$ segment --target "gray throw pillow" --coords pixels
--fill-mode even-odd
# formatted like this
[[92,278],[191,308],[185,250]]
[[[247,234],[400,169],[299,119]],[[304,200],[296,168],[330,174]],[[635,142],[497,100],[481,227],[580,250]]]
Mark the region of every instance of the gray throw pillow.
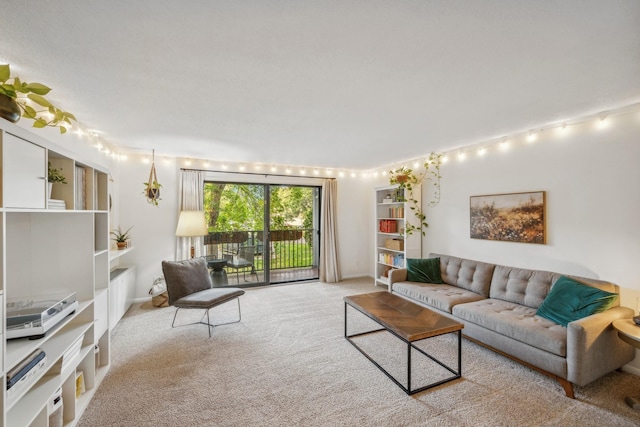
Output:
[[174,302],[185,296],[202,290],[211,288],[212,284],[205,259],[201,257],[182,261],[162,261],[162,268],[167,288],[169,299],[169,304],[173,305]]

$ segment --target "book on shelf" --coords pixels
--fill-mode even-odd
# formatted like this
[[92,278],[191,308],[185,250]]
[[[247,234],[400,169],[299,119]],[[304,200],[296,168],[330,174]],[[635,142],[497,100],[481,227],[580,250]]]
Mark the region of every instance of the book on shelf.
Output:
[[379,253],[379,262],[383,264],[388,265],[399,268],[404,268],[404,254]]
[[397,224],[395,220],[388,220],[384,219],[379,221],[379,228],[380,232],[389,233],[396,233],[397,231]]
[[76,166],[75,181],[76,186],[75,203],[75,210],[82,210],[86,209],[86,171],[84,167],[80,166]]
[[394,218],[403,218],[404,216],[404,207],[401,206],[397,207],[394,206],[389,208],[389,217]]

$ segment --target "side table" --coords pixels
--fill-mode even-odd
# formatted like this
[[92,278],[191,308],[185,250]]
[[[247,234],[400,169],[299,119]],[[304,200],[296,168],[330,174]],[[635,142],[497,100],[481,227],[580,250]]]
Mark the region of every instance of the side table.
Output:
[[223,286],[228,286],[228,280],[226,272],[224,268],[227,264],[227,259],[214,259],[206,258],[207,265],[211,270],[210,276],[214,287]]
[[[613,327],[617,330],[619,338],[637,348],[640,348],[640,326],[636,325],[632,319],[618,319],[613,322]],[[640,397],[635,397],[627,396],[624,401],[633,409],[640,411]]]

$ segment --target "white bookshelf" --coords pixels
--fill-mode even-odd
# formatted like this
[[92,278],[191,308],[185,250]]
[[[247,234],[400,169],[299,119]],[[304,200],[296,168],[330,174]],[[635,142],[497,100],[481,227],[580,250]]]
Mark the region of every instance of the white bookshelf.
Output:
[[[375,285],[388,287],[388,270],[406,267],[406,258],[421,258],[421,235],[419,231],[415,231],[407,236],[404,232],[407,223],[419,225],[418,220],[413,215],[408,203],[401,201],[403,197],[398,197],[398,185],[375,188],[375,235],[374,239],[375,245],[374,261]],[[417,200],[420,206],[421,194],[421,185],[413,185],[413,198]]]
[[[48,404],[58,390],[62,389],[64,426],[74,426],[104,377],[110,362],[108,321],[109,256],[108,171],[79,159],[65,149],[5,120],[0,118],[0,214],[2,218],[0,229],[0,308],[2,316],[0,362],[1,374],[5,385],[7,373],[38,348],[46,352],[46,364],[16,390],[8,392],[4,386],[0,399],[0,427],[47,427],[49,422]],[[7,339],[7,310],[11,301],[20,300],[38,301],[54,294],[71,294],[77,294],[78,307],[39,339],[18,338]],[[47,166],[49,162],[65,176],[67,184],[55,183],[49,195],[47,187]],[[75,393],[76,375],[82,371],[86,391],[76,399]],[[52,203],[51,198],[65,203]]]

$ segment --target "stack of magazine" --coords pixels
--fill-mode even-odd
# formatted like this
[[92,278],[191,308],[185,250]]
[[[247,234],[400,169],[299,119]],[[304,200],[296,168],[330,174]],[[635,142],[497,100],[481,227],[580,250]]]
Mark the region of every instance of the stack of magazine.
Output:
[[48,208],[51,209],[58,209],[62,210],[66,209],[66,204],[64,200],[50,199],[48,201]]

